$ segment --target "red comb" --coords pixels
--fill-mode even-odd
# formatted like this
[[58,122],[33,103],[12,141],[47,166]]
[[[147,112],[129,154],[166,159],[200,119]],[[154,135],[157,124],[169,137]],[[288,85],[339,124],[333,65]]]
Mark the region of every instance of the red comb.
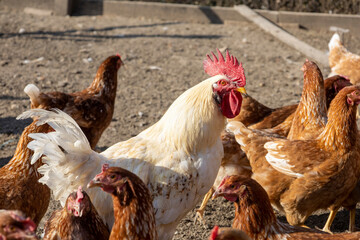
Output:
[[25,228],[26,228],[32,232],[35,231],[36,227],[36,225],[29,217],[25,218],[23,216],[19,215],[15,212],[11,212],[10,215],[13,219],[23,224]]
[[83,187],[79,186],[77,192],[77,197],[76,202],[82,202],[80,201],[84,198],[84,194],[82,192],[82,188]]
[[208,75],[213,76],[220,75],[224,75],[231,79],[233,81],[237,82],[238,86],[241,87],[245,86],[246,82],[246,80],[243,67],[242,68],[242,63],[238,62],[237,58],[229,54],[228,50],[226,50],[226,61],[224,58],[221,52],[217,49],[216,49],[219,56],[217,59],[216,55],[212,52],[213,60],[209,55],[205,55],[208,57],[204,60],[203,64],[204,70]]
[[120,59],[121,57],[119,53],[118,53],[115,55],[118,56]]
[[106,171],[109,167],[109,164],[103,164],[102,167],[102,172]]
[[225,182],[229,177],[230,176],[225,176],[221,182],[218,188],[219,189]]
[[214,226],[214,227],[211,232],[210,239],[211,240],[215,240],[218,235],[218,231],[219,227],[218,226]]

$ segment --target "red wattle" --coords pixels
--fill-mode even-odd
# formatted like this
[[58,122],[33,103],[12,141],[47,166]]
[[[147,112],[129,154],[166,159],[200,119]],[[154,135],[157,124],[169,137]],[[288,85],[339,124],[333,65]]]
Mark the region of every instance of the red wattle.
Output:
[[241,93],[235,90],[231,90],[231,91],[224,94],[221,103],[221,108],[223,115],[227,118],[233,118],[237,116],[240,112],[241,108],[242,98]]

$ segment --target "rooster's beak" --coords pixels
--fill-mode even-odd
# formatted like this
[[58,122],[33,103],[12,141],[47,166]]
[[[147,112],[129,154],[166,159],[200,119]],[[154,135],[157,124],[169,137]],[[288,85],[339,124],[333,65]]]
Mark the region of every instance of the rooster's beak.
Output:
[[244,87],[239,87],[241,88],[237,88],[237,91],[241,93],[246,96],[248,96],[246,91]]

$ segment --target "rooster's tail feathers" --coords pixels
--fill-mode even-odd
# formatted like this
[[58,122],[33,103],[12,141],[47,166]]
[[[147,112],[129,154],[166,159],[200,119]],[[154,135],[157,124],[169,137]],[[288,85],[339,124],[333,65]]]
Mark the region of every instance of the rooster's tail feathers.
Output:
[[95,174],[101,171],[101,166],[106,159],[92,150],[86,137],[81,129],[73,119],[65,113],[59,110],[48,111],[41,109],[35,109],[24,112],[17,119],[22,119],[30,117],[37,117],[39,125],[47,123],[56,131],[48,133],[33,133],[28,135],[35,140],[29,142],[28,147],[34,151],[32,162],[33,164],[43,155],[42,161],[44,165],[37,169],[44,176],[38,181],[47,185],[53,191],[55,198],[59,200],[64,204],[68,195],[81,185],[85,190],[87,184]]

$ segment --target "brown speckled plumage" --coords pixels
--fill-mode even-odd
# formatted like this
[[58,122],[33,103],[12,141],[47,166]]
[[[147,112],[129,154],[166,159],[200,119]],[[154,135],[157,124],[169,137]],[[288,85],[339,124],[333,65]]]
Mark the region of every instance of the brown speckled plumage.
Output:
[[38,224],[46,212],[50,199],[50,190],[47,186],[38,182],[40,175],[36,169],[42,165],[41,161],[37,162],[33,165],[30,164],[33,151],[27,148],[27,144],[32,140],[28,135],[31,133],[46,133],[53,130],[47,124],[36,127],[36,120],[24,129],[19,141],[13,158],[4,166],[0,170],[0,209],[15,209],[20,210],[32,219],[37,224]]
[[248,178],[244,178],[240,176],[231,176],[224,179],[224,181],[217,191],[215,192],[215,196],[223,196],[227,199],[234,202],[235,208],[235,216],[232,227],[243,231],[254,240],[278,240],[282,239],[301,240],[320,239],[324,240],[331,239],[359,239],[360,233],[351,234],[345,233],[331,235],[315,229],[304,228],[295,226],[291,226],[278,220],[275,215],[266,192],[255,180]]
[[115,101],[117,85],[117,74],[122,62],[119,56],[110,56],[101,64],[91,85],[87,88],[81,91],[73,93],[51,92],[45,93],[41,93],[35,98],[31,98],[31,108],[40,108],[49,110],[53,108],[57,108],[69,114],[79,125],[85,134],[90,143],[92,149],[94,149],[103,132],[109,125],[112,119]]
[[110,233],[108,227],[104,223],[95,208],[91,202],[89,197],[86,192],[82,192],[84,196],[83,202],[86,204],[82,214],[82,216],[76,216],[71,212],[67,208],[69,201],[74,201],[77,197],[77,191],[71,193],[68,198],[63,209],[55,211],[48,220],[45,225],[45,229],[44,240],[51,240],[54,236],[58,236],[63,240],[108,240]]
[[[285,212],[288,222],[293,225],[303,224],[308,216],[318,209],[325,209],[340,205],[355,186],[360,175],[360,150],[357,138],[356,113],[356,107],[360,99],[360,86],[350,86],[341,90],[332,102],[329,109],[327,125],[317,139],[304,141],[298,140],[293,141],[269,137],[245,128],[241,124],[231,126],[233,131],[237,131],[235,135],[243,145],[242,149],[248,154],[253,172],[253,177],[265,188],[273,205]],[[276,163],[271,166],[265,158],[266,153],[269,160],[283,162],[282,169],[275,170]]]
[[140,178],[131,172],[119,167],[112,167],[110,168],[105,164],[101,173],[95,176],[95,178],[89,183],[88,187],[100,186],[104,191],[109,193],[112,195],[114,210],[115,222],[111,231],[110,240],[124,239],[141,240],[153,240],[157,239],[157,236],[155,220],[151,194],[147,187]]

